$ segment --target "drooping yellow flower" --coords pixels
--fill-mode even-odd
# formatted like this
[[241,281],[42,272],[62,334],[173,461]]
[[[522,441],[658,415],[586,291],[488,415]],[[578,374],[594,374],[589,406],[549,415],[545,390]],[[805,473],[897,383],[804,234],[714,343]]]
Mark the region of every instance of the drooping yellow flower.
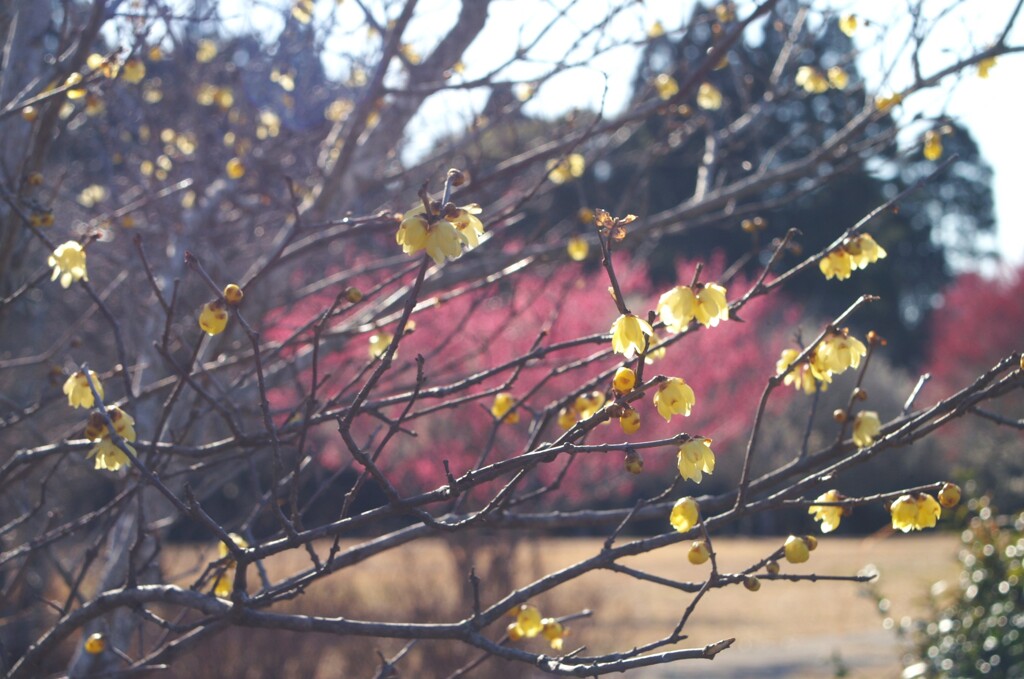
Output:
[[221,300],[214,300],[203,305],[201,309],[198,321],[201,329],[209,335],[214,336],[223,332],[226,327],[228,320],[228,313]]
[[877,260],[885,258],[887,253],[873,238],[870,234],[864,233],[845,241],[842,248],[850,255],[852,269],[862,269],[866,268],[868,264],[877,262]]
[[472,203],[464,206],[458,207],[454,215],[448,219],[466,238],[468,250],[479,246],[479,237],[484,234],[485,229],[483,223],[477,216],[482,213],[482,209],[477,203]]
[[567,251],[569,256],[573,261],[580,262],[585,260],[589,253],[589,244],[586,239],[580,236],[573,236],[568,240],[567,247]]
[[784,545],[784,555],[787,561],[791,563],[803,563],[808,561],[810,549],[807,542],[801,537],[790,535],[787,539]]
[[[800,390],[809,395],[815,393],[819,388],[823,391],[827,390],[827,386],[831,381],[831,371],[818,372],[811,361],[804,361],[785,376],[783,381],[785,385],[792,385],[795,389]],[[798,349],[788,348],[783,351],[780,358],[777,362],[777,374],[783,374],[802,352]]]
[[659,97],[663,100],[669,100],[679,92],[678,82],[671,75],[664,73],[660,73],[654,80],[654,87]]
[[71,408],[92,408],[95,404],[94,397],[89,385],[89,377],[101,399],[104,397],[103,387],[94,371],[88,370],[88,379],[85,373],[78,371],[68,377],[63,386],[63,393],[68,396],[68,403]]
[[660,21],[656,20],[650,27],[647,34],[649,38],[654,39],[661,37],[665,35],[665,30],[663,25]]
[[866,347],[860,340],[849,335],[849,329],[845,328],[837,332],[829,334],[817,347],[814,353],[812,365],[820,374],[828,371],[839,375],[849,368],[857,368],[862,357],[866,355]]
[[697,298],[690,286],[676,286],[661,295],[656,308],[659,316],[669,330],[677,333],[683,330],[695,316],[695,310],[697,303]]
[[876,109],[881,112],[887,112],[903,101],[903,93],[890,93],[883,95],[877,95],[875,101]]
[[61,286],[66,289],[75,281],[82,280],[89,281],[86,266],[86,252],[78,242],[68,241],[57,247],[49,257],[48,265],[54,269],[50,280],[57,280],[59,276]]
[[[821,529],[822,533],[828,533],[833,531],[839,526],[841,518],[844,514],[844,508],[840,506],[826,505],[828,506],[812,505],[808,510],[815,520],[821,522]],[[822,494],[815,500],[819,502],[838,502],[845,498],[839,492],[833,489]]]
[[653,329],[650,323],[632,314],[625,314],[619,316],[614,322],[611,328],[612,346],[614,352],[623,354],[627,359],[631,359],[643,351],[646,343],[645,336],[649,337],[653,335]]
[[683,533],[687,532],[695,526],[699,520],[699,508],[693,497],[685,497],[676,501],[670,513],[670,523],[677,531]]
[[849,253],[841,247],[831,251],[823,258],[819,262],[819,267],[821,271],[827,279],[837,278],[839,280],[844,280],[850,278],[852,270],[852,262]]
[[519,423],[519,411],[511,411],[517,404],[516,399],[508,392],[499,392],[496,396],[491,408],[491,413],[497,420],[513,424]]
[[653,334],[649,340],[649,349],[644,359],[645,365],[650,365],[659,360],[663,359],[667,353],[667,346],[658,338],[656,334]]
[[729,311],[725,288],[715,283],[698,284],[698,289],[696,293],[697,301],[694,311],[696,320],[706,327],[713,327],[723,320],[728,320]]
[[856,14],[843,14],[838,21],[838,26],[842,33],[849,37],[852,37],[858,27],[858,18]]
[[795,78],[796,85],[803,88],[806,92],[814,94],[826,92],[829,88],[829,81],[818,69],[812,66],[805,65],[798,68]]
[[429,230],[425,249],[427,253],[439,267],[447,259],[455,259],[462,255],[463,245],[468,245],[470,241],[468,235],[462,233],[449,222],[441,219],[433,225]]
[[696,565],[704,564],[710,557],[710,550],[706,541],[702,540],[692,542],[687,556],[690,563]]
[[425,217],[421,215],[406,216],[401,223],[398,231],[396,234],[396,242],[403,246],[403,252],[407,254],[411,254],[424,249],[426,246],[429,224]]
[[552,159],[547,162],[548,179],[553,183],[558,185],[569,182],[582,176],[585,170],[586,164],[584,156],[578,153],[573,153],[562,159]]
[[[131,462],[125,452],[114,443],[105,421],[100,413],[94,412],[90,416],[86,426],[85,433],[86,438],[97,442],[87,455],[87,458],[95,458],[95,469],[104,469],[110,471],[116,471]],[[124,442],[125,447],[136,455],[135,449],[129,443],[136,441],[136,433],[134,427],[134,419],[118,407],[109,407],[107,411],[116,433]]]
[[561,651],[564,645],[564,641],[567,631],[561,623],[554,619],[550,618],[543,618],[541,622],[542,626],[542,634],[549,643],[553,650]]
[[840,90],[844,90],[848,85],[849,81],[849,77],[845,70],[838,66],[833,66],[828,69],[827,74],[829,84],[834,88]]
[[634,371],[627,367],[619,367],[613,378],[613,386],[615,390],[622,394],[630,393],[635,385],[636,381],[636,376]]
[[[219,559],[227,559],[225,570],[216,579],[213,590],[215,596],[222,598],[229,598],[233,589],[234,583],[234,577],[236,564],[234,560],[228,558],[231,552],[228,546],[224,541],[218,542],[218,549]],[[249,543],[241,536],[235,533],[229,533],[228,536],[235,545],[241,549],[244,550],[249,548]]]
[[711,438],[697,437],[681,445],[677,454],[677,467],[682,478],[686,480],[691,480],[699,484],[702,480],[702,473],[712,474],[715,466],[715,457],[711,447]]
[[721,108],[723,103],[723,97],[721,92],[712,84],[706,82],[701,84],[698,90],[696,102],[699,107],[706,110],[717,110]]
[[977,67],[978,76],[983,79],[988,79],[990,70],[996,65],[996,57],[988,57],[978,62]]
[[922,493],[912,495],[908,494],[901,496],[894,501],[890,507],[892,519],[892,527],[905,533],[911,530],[919,530],[934,527],[941,514],[941,508],[939,504],[932,496]]
[[695,396],[691,387],[681,378],[672,377],[658,385],[654,398],[654,404],[660,414],[664,417],[666,421],[670,421],[673,414],[681,414],[688,417],[695,402]]
[[862,411],[857,413],[853,426],[853,432],[852,437],[855,444],[860,448],[864,448],[870,446],[877,436],[881,429],[881,423],[877,412],[873,411]]
[[[461,256],[464,247],[471,248],[479,243],[479,236],[484,232],[483,223],[474,215],[479,214],[479,207],[474,204],[458,208],[451,222],[436,215],[428,218],[422,205],[406,213],[396,235],[396,242],[402,245],[405,254],[412,254],[424,249],[439,267],[447,259],[455,259]],[[457,221],[458,225],[452,222]]]
[[534,605],[522,604],[516,616],[516,625],[525,637],[530,638],[536,637],[542,631],[543,627],[541,614]]

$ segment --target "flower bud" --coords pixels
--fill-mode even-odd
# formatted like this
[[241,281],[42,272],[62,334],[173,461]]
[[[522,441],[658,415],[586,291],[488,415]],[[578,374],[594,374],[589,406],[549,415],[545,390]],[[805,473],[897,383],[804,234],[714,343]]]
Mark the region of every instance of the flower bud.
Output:
[[616,372],[613,379],[613,386],[615,390],[622,394],[626,394],[633,390],[636,382],[636,376],[634,371],[627,367],[620,367]]
[[632,434],[638,431],[641,423],[639,413],[634,409],[630,408],[619,418],[620,426],[625,434]]
[[794,564],[808,561],[810,548],[807,542],[801,538],[792,535],[787,538],[784,547],[784,554],[787,561]]
[[223,291],[223,296],[226,302],[234,307],[238,305],[243,301],[244,293],[242,290],[237,284],[231,283],[226,286]]
[[84,643],[84,650],[91,655],[97,655],[105,651],[106,643],[104,635],[100,633],[93,633],[88,637]]
[[710,550],[706,541],[700,540],[702,541],[694,541],[688,553],[688,558],[689,562],[695,565],[699,565],[705,563],[710,558]]
[[750,591],[755,592],[759,590],[761,586],[760,580],[755,576],[746,576],[743,581],[744,587]]
[[861,388],[856,388],[854,394],[854,398],[861,401],[866,401],[868,398],[868,393],[865,389]]
[[522,629],[514,622],[509,624],[506,629],[506,633],[510,641],[518,641],[523,638],[524,635]]
[[771,575],[777,575],[780,571],[780,566],[778,562],[774,559],[769,561],[766,565],[766,571]]
[[360,302],[363,298],[363,294],[358,288],[354,287],[348,287],[345,291],[344,295],[347,301],[353,304]]
[[466,180],[465,174],[461,170],[454,168],[448,170],[447,174],[452,186],[457,187],[464,185]]
[[961,497],[961,489],[955,484],[949,483],[945,483],[940,489],[938,493],[938,500],[941,505],[946,508],[952,508],[959,504]]
[[639,453],[633,450],[629,450],[625,455],[624,462],[625,469],[630,473],[636,475],[642,472],[644,464],[643,460]]
[[847,414],[845,410],[838,408],[833,411],[833,419],[839,423],[843,423],[847,421]]

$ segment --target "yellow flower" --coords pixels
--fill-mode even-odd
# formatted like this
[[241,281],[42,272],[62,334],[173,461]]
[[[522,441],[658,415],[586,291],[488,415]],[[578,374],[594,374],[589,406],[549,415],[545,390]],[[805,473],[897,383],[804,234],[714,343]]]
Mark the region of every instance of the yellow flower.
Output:
[[715,466],[715,457],[711,447],[711,439],[701,437],[697,437],[681,445],[677,454],[677,466],[680,474],[683,479],[691,480],[699,484],[702,480],[702,473],[712,474]]
[[983,79],[988,79],[990,70],[996,65],[996,57],[988,57],[978,62],[977,67],[978,76]]
[[938,160],[942,155],[943,149],[939,132],[933,130],[929,130],[924,134],[923,143],[923,156],[927,159],[933,161]]
[[63,288],[68,288],[72,282],[80,280],[89,281],[86,266],[86,253],[80,244],[74,241],[67,241],[56,248],[48,259],[48,265],[54,269],[50,280],[56,280],[60,277],[60,283]]
[[561,623],[551,618],[545,618],[541,620],[542,628],[542,634],[549,642],[553,650],[563,650],[564,638],[567,632]]
[[829,68],[827,73],[829,84],[834,88],[840,90],[844,90],[847,86],[849,82],[849,76],[842,67],[834,66]]
[[589,244],[586,239],[580,236],[575,236],[570,238],[567,244],[567,251],[569,256],[573,261],[580,262],[585,260],[589,253]]
[[[63,386],[63,393],[68,396],[68,403],[71,408],[93,408],[95,403],[93,394],[89,386],[89,380],[84,372],[78,371],[68,377]],[[88,375],[101,399],[104,397],[103,387],[94,371],[89,370]]]
[[708,283],[701,286],[696,294],[697,302],[695,309],[695,317],[697,321],[706,327],[714,327],[722,320],[728,320],[729,311],[725,288],[715,283]]
[[877,412],[873,411],[862,411],[857,413],[853,426],[853,430],[852,439],[859,448],[864,448],[870,446],[881,430],[881,423]]
[[587,395],[581,395],[576,398],[574,402],[574,408],[577,412],[581,420],[587,419],[594,415],[604,404],[606,400],[604,393],[596,390]]
[[233,157],[225,164],[225,170],[228,177],[232,179],[240,179],[245,175],[246,169],[244,164],[238,157]]
[[228,304],[235,306],[239,305],[242,301],[244,297],[244,291],[236,284],[232,283],[227,285],[226,285],[223,291],[223,297]]
[[623,354],[628,360],[642,352],[646,343],[645,336],[653,336],[653,328],[648,322],[639,318],[632,314],[625,314],[618,317],[611,327],[612,347],[614,352]]
[[620,367],[616,372],[613,379],[613,386],[615,390],[622,394],[630,393],[635,385],[636,381],[636,376],[634,371],[627,367]]
[[693,542],[687,556],[690,563],[696,565],[704,564],[710,557],[710,550],[706,541],[701,540]]
[[[128,465],[130,461],[126,454],[109,438],[102,438],[90,451],[87,455],[87,458],[95,458],[95,469],[100,470],[117,471],[122,467]],[[135,449],[128,443],[123,444],[135,454]]]
[[586,164],[585,159],[580,153],[573,153],[562,159],[552,159],[547,162],[548,179],[553,183],[559,185],[580,177],[584,174]]
[[691,497],[685,497],[676,501],[670,513],[670,523],[677,531],[683,533],[687,532],[697,524],[699,520],[699,509],[695,500]]
[[522,631],[517,624],[514,622],[508,624],[506,629],[506,633],[509,640],[514,642],[522,639],[523,635]]
[[495,419],[512,424],[518,423],[520,418],[518,411],[511,411],[517,402],[515,398],[508,392],[501,392],[495,395],[495,399],[491,408],[491,412]]
[[858,368],[861,357],[866,356],[866,347],[860,340],[849,335],[848,329],[844,328],[839,332],[828,335],[815,349],[812,366],[820,373],[829,372],[840,374],[849,368]]
[[852,37],[858,27],[858,18],[856,14],[843,14],[838,21],[839,28],[847,37]]
[[640,454],[633,450],[628,450],[624,457],[624,466],[627,472],[636,475],[641,473],[643,469],[644,463],[643,459]]
[[907,494],[901,496],[894,501],[890,507],[893,528],[906,533],[912,530],[934,527],[941,514],[941,508],[938,502],[929,495],[922,493],[914,495]]
[[411,254],[423,249],[426,247],[429,225],[426,218],[420,215],[406,216],[401,223],[398,231],[396,234],[396,242],[403,246],[403,252],[407,254]]
[[865,269],[867,265],[887,256],[887,252],[874,240],[870,234],[864,233],[846,241],[843,245],[844,251],[850,255],[852,269]]
[[225,330],[228,320],[228,314],[221,300],[215,300],[205,304],[201,309],[198,322],[202,330],[211,336],[217,335]]
[[949,508],[955,507],[960,502],[961,496],[961,489],[956,484],[948,483],[944,483],[940,489],[938,495],[938,500],[942,507]]
[[639,413],[634,409],[630,408],[619,418],[620,426],[625,434],[632,434],[639,430],[641,423],[641,419]]
[[525,637],[530,638],[536,637],[543,629],[542,619],[539,611],[536,607],[526,604],[522,604],[516,616],[516,625]]
[[723,97],[720,91],[714,86],[706,82],[700,85],[697,95],[697,105],[701,108],[707,110],[716,110],[720,109],[723,103]]
[[393,340],[393,334],[383,331],[379,331],[369,336],[369,354],[371,358],[381,358]]
[[[791,385],[798,390],[802,390],[809,395],[815,393],[819,387],[819,381],[822,392],[827,390],[827,384],[831,382],[831,373],[827,371],[822,372],[816,371],[810,361],[804,361],[786,375],[783,381],[785,385]],[[782,374],[802,352],[797,349],[790,348],[783,350],[780,358],[777,362],[777,374]]]
[[829,81],[817,68],[805,65],[798,68],[795,78],[796,85],[803,88],[806,92],[815,94],[826,92],[829,88]]
[[787,539],[784,545],[784,553],[786,560],[792,563],[803,563],[809,560],[809,547],[807,542],[801,537],[790,535]]
[[903,93],[891,93],[889,94],[876,96],[875,101],[876,109],[881,112],[886,112],[902,102],[903,98]]
[[[228,533],[228,536],[236,546],[243,550],[248,549],[250,545],[243,537],[236,533]],[[229,546],[222,541],[218,543],[218,550],[219,558],[222,559],[229,557],[230,552]],[[233,560],[229,563],[234,564]]]
[[645,365],[650,365],[659,360],[663,359],[667,352],[667,347],[659,339],[656,334],[652,334],[649,340],[649,349],[644,359]]
[[[85,431],[85,437],[98,443],[87,453],[87,458],[95,458],[95,469],[103,469],[111,471],[116,471],[131,462],[125,452],[114,443],[105,421],[100,413],[95,412],[90,415]],[[107,412],[114,426],[116,434],[124,440],[125,447],[135,455],[135,449],[129,444],[137,439],[134,427],[134,419],[118,407],[109,407]]]
[[146,68],[144,62],[138,58],[130,58],[125,63],[121,72],[122,79],[129,83],[135,84],[141,82],[144,78],[146,74]]
[[483,223],[476,215],[481,214],[482,210],[478,204],[475,203],[458,207],[454,216],[448,220],[465,236],[467,249],[476,248],[479,244],[479,237],[484,234],[485,229]]
[[695,316],[697,303],[697,297],[689,286],[676,286],[661,295],[657,304],[657,313],[668,329],[677,333],[683,330]]
[[103,652],[106,647],[106,643],[104,635],[100,633],[93,633],[85,640],[84,647],[85,652],[91,655],[97,655]]
[[[828,533],[834,531],[839,525],[844,512],[844,508],[840,506],[826,506],[812,505],[807,512],[813,516],[814,520],[821,522],[821,529],[822,533]],[[822,502],[840,502],[844,497],[836,490],[830,490],[818,497],[815,501]]]
[[648,38],[654,39],[661,37],[665,35],[665,30],[663,24],[659,21],[656,20],[651,26],[648,30]]
[[557,421],[559,426],[566,431],[572,428],[577,423],[577,415],[574,409],[566,407],[563,407],[559,412]]
[[695,402],[695,396],[691,387],[681,378],[672,377],[658,385],[658,389],[654,396],[654,404],[660,414],[664,417],[666,421],[670,421],[673,414],[681,414],[689,417],[691,409]]
[[669,74],[661,73],[654,79],[654,87],[657,92],[659,97],[663,100],[669,100],[679,92],[678,82]]
[[851,276],[852,266],[852,261],[850,255],[844,248],[841,247],[831,251],[823,258],[819,262],[819,267],[821,271],[825,276],[827,280],[834,277],[841,281],[847,279]]

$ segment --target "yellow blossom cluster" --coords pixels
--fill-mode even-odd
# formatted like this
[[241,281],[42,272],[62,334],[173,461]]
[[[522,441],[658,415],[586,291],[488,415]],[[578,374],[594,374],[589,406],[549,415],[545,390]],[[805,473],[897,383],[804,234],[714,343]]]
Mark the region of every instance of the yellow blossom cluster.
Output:
[[[90,415],[85,430],[85,437],[97,443],[86,456],[95,459],[95,469],[104,469],[110,471],[116,471],[130,463],[129,457],[113,440],[102,413],[95,412]],[[107,408],[107,414],[113,424],[116,435],[123,440],[123,444],[134,456],[135,450],[129,443],[136,441],[136,433],[134,427],[134,419],[128,414],[119,408],[115,406]]]
[[604,406],[607,396],[602,392],[596,390],[586,394],[582,394],[576,397],[572,405],[562,408],[559,413],[558,418],[559,426],[566,430],[570,429],[580,420],[588,419]]
[[887,256],[886,251],[868,234],[861,234],[852,238],[848,238],[838,247],[831,251],[819,261],[819,268],[828,280],[836,277],[839,281],[850,278],[852,270],[865,269],[867,265]]
[[814,66],[804,65],[799,67],[795,76],[795,84],[804,89],[807,93],[816,94],[823,93],[831,89],[844,90],[848,84],[850,78],[843,68],[836,66],[831,67],[824,73]]
[[413,254],[424,249],[439,267],[448,259],[455,259],[461,256],[463,249],[471,249],[479,245],[479,238],[484,232],[483,222],[476,216],[482,212],[478,204],[470,204],[449,210],[442,215],[439,207],[432,206],[429,215],[425,206],[421,205],[405,213],[396,235],[396,242],[403,246],[403,251],[407,254]]
[[667,328],[677,333],[682,331],[693,319],[706,327],[716,327],[720,321],[728,320],[729,310],[725,288],[715,283],[698,284],[694,286],[677,286],[662,294],[657,304],[657,312]]
[[777,363],[777,375],[785,373],[784,384],[789,385],[808,394],[813,394],[819,387],[824,391],[830,382],[833,374],[840,374],[850,368],[858,367],[861,359],[867,352],[865,345],[855,337],[850,336],[847,328],[832,330],[815,348],[811,355],[790,370],[790,368],[802,352],[794,348],[784,349]]
[[911,530],[919,530],[934,527],[941,514],[941,506],[932,496],[925,493],[903,494],[895,500],[890,506],[893,529],[901,531],[905,533]]
[[506,632],[511,641],[518,641],[524,638],[533,638],[539,635],[544,637],[549,643],[553,650],[560,651],[564,648],[564,638],[569,635],[569,630],[563,626],[561,622],[553,618],[542,617],[540,612],[535,606],[528,604],[523,604],[511,613],[515,618],[514,622],[508,625]]
[[572,153],[562,159],[552,159],[547,162],[548,179],[553,183],[557,185],[563,184],[582,177],[585,171],[586,163],[584,156],[578,153]]
[[723,96],[720,90],[710,83],[704,82],[699,86],[696,101],[699,107],[706,110],[717,110],[721,108],[723,104]]

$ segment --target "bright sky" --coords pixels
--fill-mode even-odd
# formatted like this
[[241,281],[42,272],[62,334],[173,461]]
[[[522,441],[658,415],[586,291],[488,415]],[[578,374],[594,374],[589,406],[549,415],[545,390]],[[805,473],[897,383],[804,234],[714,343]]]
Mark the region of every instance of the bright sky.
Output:
[[[901,142],[908,147],[919,144],[927,123],[912,123],[918,114],[932,119],[944,113],[958,120],[972,132],[984,158],[993,168],[999,250],[1007,262],[1024,264],[1024,228],[1021,223],[1024,206],[1020,160],[1018,90],[1024,74],[1024,54],[1003,57],[985,80],[978,78],[974,69],[968,69],[958,81],[951,80],[932,90],[915,94],[896,114],[907,127]],[[603,97],[605,114],[613,116],[624,108],[640,52],[623,46],[548,81],[528,104],[529,113],[553,116],[572,108],[599,108]],[[912,23],[906,6],[915,0],[836,0],[836,12],[854,10],[863,21],[853,40],[861,51],[860,69],[871,91],[900,90],[911,82],[910,62],[902,44],[884,36],[908,36]],[[921,32],[924,36],[922,67],[925,76],[984,48],[995,40],[1018,0],[926,0],[926,7],[946,10],[939,21]],[[561,58],[581,27],[589,26],[611,6],[628,5],[628,9],[611,27],[618,34],[642,37],[656,20],[671,32],[690,14],[693,3],[676,0],[647,0],[644,4],[615,0],[585,0],[540,41],[534,56],[552,61]],[[533,38],[551,22],[557,12],[551,5],[565,6],[565,0],[547,3],[524,0],[498,0],[492,5],[487,26],[465,55],[466,79],[491,71],[514,54],[518,41]],[[469,111],[481,108],[486,93],[448,92],[430,99],[411,129],[414,136],[404,153],[408,159],[430,147],[437,135],[462,132],[468,123]],[[421,0],[408,33],[414,46],[425,53],[453,21],[459,4],[456,0]],[[354,35],[362,35],[362,16],[355,2],[322,2],[317,3],[318,16],[337,8],[343,24],[353,29],[345,36],[335,36],[337,49],[349,48]],[[268,35],[278,32],[282,24],[272,11],[250,8],[234,17],[242,30],[258,27]],[[546,71],[550,64],[542,61],[533,65],[521,64],[503,71],[500,79],[531,79]],[[1024,20],[1022,16],[1008,43],[1024,44]],[[751,0],[738,0],[739,15],[745,15],[752,6]],[[226,16],[242,0],[222,0]],[[589,55],[594,43],[583,43],[579,53]],[[899,66],[889,74],[884,65],[893,63],[894,55]],[[269,0],[268,5],[288,5],[291,0]]]

